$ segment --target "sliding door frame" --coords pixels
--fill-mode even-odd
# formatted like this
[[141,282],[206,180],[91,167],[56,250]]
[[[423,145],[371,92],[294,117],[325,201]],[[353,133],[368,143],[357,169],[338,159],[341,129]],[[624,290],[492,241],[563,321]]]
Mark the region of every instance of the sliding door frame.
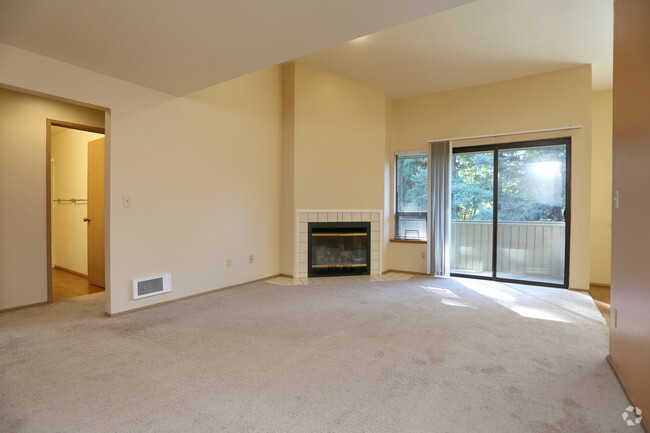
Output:
[[[453,149],[453,154],[491,151],[493,155],[493,190],[492,265],[492,277],[467,274],[451,273],[452,276],[488,280],[503,282],[529,284],[550,287],[569,288],[571,214],[571,137],[531,140],[516,142],[459,147]],[[497,240],[498,226],[499,166],[498,161],[499,151],[509,149],[536,148],[559,145],[566,145],[566,192],[565,199],[566,205],[564,214],[565,232],[564,272],[562,284],[497,277],[497,260],[498,244]]]

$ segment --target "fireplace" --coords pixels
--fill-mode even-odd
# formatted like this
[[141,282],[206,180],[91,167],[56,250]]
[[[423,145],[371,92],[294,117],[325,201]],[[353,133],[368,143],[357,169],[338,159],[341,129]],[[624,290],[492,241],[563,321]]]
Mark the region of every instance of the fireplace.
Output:
[[371,226],[370,222],[309,222],[308,227],[308,277],[359,275],[370,275],[370,244]]

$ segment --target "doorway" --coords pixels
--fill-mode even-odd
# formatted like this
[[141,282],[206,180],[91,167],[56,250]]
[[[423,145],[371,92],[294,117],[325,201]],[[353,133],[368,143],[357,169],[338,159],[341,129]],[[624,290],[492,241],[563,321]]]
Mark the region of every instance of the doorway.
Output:
[[568,288],[570,205],[570,138],[556,139],[460,148],[454,149],[453,162],[452,189],[451,270],[453,275]]
[[61,121],[47,120],[47,157],[48,247],[48,302],[104,291],[105,283],[104,210],[104,129]]

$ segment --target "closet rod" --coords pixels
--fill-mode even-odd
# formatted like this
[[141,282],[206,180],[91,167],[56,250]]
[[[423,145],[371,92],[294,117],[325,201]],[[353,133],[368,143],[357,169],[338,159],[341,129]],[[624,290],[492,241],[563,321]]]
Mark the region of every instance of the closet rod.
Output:
[[87,202],[87,199],[82,199],[73,198],[69,199],[55,199],[51,201],[59,203],[65,202],[74,203],[83,202]]
[[484,138],[489,138],[505,136],[518,135],[538,133],[569,130],[581,129],[583,125],[571,125],[571,126],[552,128],[532,130],[491,134],[471,136],[448,138],[429,140],[426,142],[431,143],[443,141],[456,141],[473,139]]

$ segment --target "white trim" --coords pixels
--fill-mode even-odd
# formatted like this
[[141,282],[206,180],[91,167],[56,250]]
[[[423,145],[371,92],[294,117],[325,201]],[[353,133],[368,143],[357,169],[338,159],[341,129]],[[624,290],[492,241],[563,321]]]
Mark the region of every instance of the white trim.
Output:
[[490,134],[471,136],[449,138],[445,138],[430,140],[426,141],[430,143],[442,141],[456,141],[473,139],[499,137],[503,136],[520,135],[528,134],[549,132],[569,130],[580,129],[582,128],[582,125],[572,125],[570,126],[562,127],[531,130],[511,132]]

